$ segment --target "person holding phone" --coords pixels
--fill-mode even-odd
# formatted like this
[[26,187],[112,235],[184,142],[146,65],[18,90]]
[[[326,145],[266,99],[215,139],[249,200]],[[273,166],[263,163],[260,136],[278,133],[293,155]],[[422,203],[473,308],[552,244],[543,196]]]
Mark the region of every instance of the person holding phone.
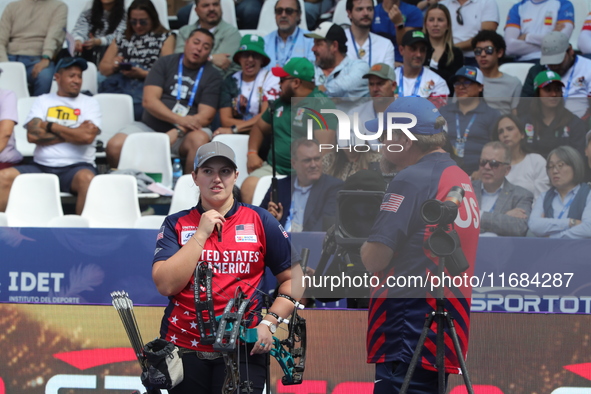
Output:
[[142,102],[144,81],[153,65],[159,57],[173,54],[175,42],[175,37],[160,24],[156,9],[150,0],[135,0],[129,7],[127,17],[127,27],[125,32],[118,34],[108,48],[99,65],[99,70],[106,78],[99,86],[99,93],[119,93],[130,94],[133,99],[135,120],[140,120],[143,112]]

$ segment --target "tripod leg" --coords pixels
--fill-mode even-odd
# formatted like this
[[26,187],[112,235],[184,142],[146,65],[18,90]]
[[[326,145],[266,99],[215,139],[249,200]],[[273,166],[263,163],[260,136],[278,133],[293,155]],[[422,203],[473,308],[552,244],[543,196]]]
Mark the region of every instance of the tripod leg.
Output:
[[474,394],[471,382],[465,362],[462,353],[458,337],[456,331],[454,322],[452,317],[448,314],[446,314],[447,321],[449,328],[449,332],[454,345],[455,350],[459,361],[462,374],[467,391],[470,394]]
[[445,378],[445,345],[444,336],[445,334],[444,329],[445,323],[445,319],[443,315],[447,315],[447,313],[443,311],[439,311],[440,308],[438,306],[438,311],[436,315],[437,328],[436,347],[436,362],[438,373],[438,394],[445,394],[446,389]]
[[425,342],[429,331],[434,319],[435,313],[433,312],[426,317],[422,332],[410,363],[402,386],[400,390],[399,394],[406,394],[408,389],[417,364],[419,360],[420,355]]

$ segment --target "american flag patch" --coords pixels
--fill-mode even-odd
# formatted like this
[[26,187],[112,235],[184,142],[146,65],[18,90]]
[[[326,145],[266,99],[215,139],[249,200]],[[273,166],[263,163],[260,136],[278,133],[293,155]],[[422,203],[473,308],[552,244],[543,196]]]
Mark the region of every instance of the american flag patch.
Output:
[[289,237],[287,232],[285,230],[281,224],[279,224],[279,228],[285,238],[288,238]]
[[245,224],[237,225],[235,226],[236,234],[237,235],[255,235],[254,226],[254,224],[250,223],[252,224]]
[[157,240],[163,239],[164,235],[165,228],[163,225],[160,230],[160,231],[157,236]]
[[404,196],[397,194],[393,193],[390,193],[386,194],[382,203],[380,207],[380,211],[386,211],[397,212],[400,206],[404,199]]

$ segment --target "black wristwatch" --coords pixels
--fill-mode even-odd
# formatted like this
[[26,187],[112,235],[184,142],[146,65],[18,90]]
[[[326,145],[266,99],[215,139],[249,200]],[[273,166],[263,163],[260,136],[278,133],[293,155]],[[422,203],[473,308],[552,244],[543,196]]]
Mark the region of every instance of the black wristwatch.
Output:
[[186,133],[181,130],[180,128],[176,128],[177,133],[177,137],[178,139],[182,139],[185,135]]
[[53,133],[52,131],[52,127],[54,122],[47,122],[46,128],[46,132],[49,133]]

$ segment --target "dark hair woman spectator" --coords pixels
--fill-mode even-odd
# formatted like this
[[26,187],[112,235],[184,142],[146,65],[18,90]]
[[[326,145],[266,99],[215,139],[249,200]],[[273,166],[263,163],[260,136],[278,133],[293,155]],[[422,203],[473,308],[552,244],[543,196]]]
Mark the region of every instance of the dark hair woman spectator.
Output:
[[528,146],[535,152],[547,157],[550,151],[556,147],[563,145],[571,146],[584,155],[585,137],[587,126],[581,119],[565,108],[565,103],[562,92],[564,85],[559,74],[546,70],[539,73],[534,80],[535,98],[530,99],[529,113],[520,114],[525,126]]
[[100,72],[107,77],[99,86],[99,93],[125,93],[133,96],[135,120],[140,120],[143,111],[142,104],[143,86],[144,80],[152,66],[159,57],[172,54],[174,50],[175,38],[160,23],[156,9],[150,0],[135,0],[129,7],[127,17],[127,27],[124,33],[117,34],[104,55],[99,67]]
[[78,18],[72,34],[75,40],[75,51],[79,53],[83,58],[98,65],[104,53],[118,32],[123,32],[126,27],[126,22],[124,0],[93,0],[91,8],[84,10]]
[[436,3],[430,6],[425,13],[423,27],[424,31],[431,44],[424,64],[447,81],[450,92],[453,93],[453,85],[450,79],[463,65],[464,59],[462,51],[453,45],[453,41],[451,17],[448,8],[444,5]]
[[508,114],[500,117],[497,121],[493,130],[492,140],[501,142],[508,147],[511,153],[511,169],[506,178],[511,183],[522,187],[533,193],[535,200],[543,192],[549,189],[549,180],[546,171],[546,159],[537,153],[531,153],[528,145],[526,141],[527,139],[523,123],[514,115]]
[[581,155],[573,148],[569,146],[561,146],[551,151],[547,160],[547,170],[552,186],[548,191],[542,194],[535,203],[529,221],[529,226],[534,235],[540,237],[563,238],[591,238],[591,187],[584,182],[585,166]]

